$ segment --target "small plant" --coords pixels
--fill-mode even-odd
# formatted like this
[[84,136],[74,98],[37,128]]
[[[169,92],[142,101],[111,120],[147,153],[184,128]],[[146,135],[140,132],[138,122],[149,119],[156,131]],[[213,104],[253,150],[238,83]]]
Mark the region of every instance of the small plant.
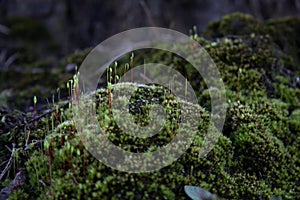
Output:
[[37,98],[35,95],[33,99],[34,105],[34,120],[37,116],[37,111],[36,106],[37,102]]
[[130,66],[131,74],[130,72],[131,76],[131,82],[133,82],[133,74],[132,70],[134,66],[134,53],[132,52],[130,59]]

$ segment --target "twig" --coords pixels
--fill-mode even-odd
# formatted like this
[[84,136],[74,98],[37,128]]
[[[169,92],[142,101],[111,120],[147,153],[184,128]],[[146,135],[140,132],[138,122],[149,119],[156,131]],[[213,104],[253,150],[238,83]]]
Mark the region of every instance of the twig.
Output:
[[11,150],[6,144],[5,147],[11,152],[12,152],[12,148]]
[[30,135],[30,131],[29,129],[28,133],[25,143],[26,148],[28,145],[28,143]]
[[[20,125],[16,125],[14,128],[18,127],[19,126],[21,128],[25,126],[27,126],[35,122],[51,113],[56,112],[56,108],[52,108],[54,109],[49,110],[46,112],[38,116],[37,116],[29,121],[24,123]],[[59,109],[61,108],[65,108],[63,109],[67,108],[70,102],[68,100],[66,103],[60,106],[59,105]]]
[[3,66],[4,69],[8,69],[8,68],[19,56],[18,52],[17,54],[16,52],[15,54],[11,55],[6,61]]
[[79,184],[74,175],[71,173],[70,175],[75,184],[79,185],[77,184]]
[[149,8],[145,2],[146,1],[142,0],[140,2],[140,4],[142,7],[145,13],[147,18],[150,25],[150,26],[155,27],[156,27],[155,23],[154,22],[153,17]]
[[39,182],[40,183],[42,184],[45,189],[47,185],[45,184],[43,180],[40,179]]
[[9,159],[7,164],[6,165],[6,166],[2,172],[0,176],[0,182],[2,179],[9,169],[11,167],[13,158],[14,154],[13,156],[14,152],[15,145],[16,144],[12,143],[12,147],[10,159]]

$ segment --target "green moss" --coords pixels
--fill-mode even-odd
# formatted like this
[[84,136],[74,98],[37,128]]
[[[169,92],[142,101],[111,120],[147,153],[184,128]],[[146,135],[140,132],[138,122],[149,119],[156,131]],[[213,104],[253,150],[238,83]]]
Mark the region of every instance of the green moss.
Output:
[[[299,39],[298,34],[300,30],[300,21],[299,17],[288,17],[280,19],[272,19],[262,22],[254,18],[253,16],[240,13],[234,13],[223,17],[220,21],[213,22],[208,26],[207,30],[204,31],[202,35],[209,38],[229,37],[234,38],[239,38],[239,36],[245,36],[254,37],[258,35],[261,36],[269,36],[271,41],[273,41],[281,51],[284,51],[287,55],[284,56],[284,62],[287,68],[295,70],[299,73],[300,53],[299,47],[300,43]],[[281,54],[277,50],[276,54]],[[267,51],[267,48],[262,49]]]
[[291,130],[299,135],[300,131],[300,109],[296,109],[298,110],[294,110],[291,115],[290,118],[290,122]]
[[[135,66],[147,62],[156,62],[160,61],[177,69],[187,77],[193,87],[198,91],[199,103],[206,109],[169,96],[169,92],[158,86],[141,86],[132,97],[131,104],[161,103],[160,96],[168,97],[165,103],[166,109],[171,112],[169,120],[177,117],[176,106],[180,101],[184,112],[191,113],[197,108],[201,115],[198,131],[191,147],[176,161],[164,168],[153,172],[136,174],[126,173],[111,169],[95,159],[85,148],[80,139],[72,120],[72,109],[66,108],[49,114],[30,128],[29,144],[34,144],[28,151],[23,150],[28,132],[22,135],[16,136],[21,130],[17,129],[13,131],[14,140],[18,143],[20,161],[17,166],[26,167],[28,184],[13,193],[11,199],[21,198],[42,199],[181,199],[188,198],[184,193],[184,185],[196,185],[226,199],[269,199],[273,196],[280,196],[284,199],[295,199],[300,192],[298,188],[300,168],[299,157],[300,133],[299,90],[294,82],[294,75],[298,73],[295,63],[294,54],[279,45],[279,40],[273,38],[285,38],[273,33],[270,27],[278,26],[282,29],[283,24],[275,21],[261,22],[248,15],[234,14],[224,17],[221,21],[213,23],[205,33],[213,38],[213,41],[197,38],[198,42],[202,44],[215,62],[225,82],[228,107],[223,133],[214,147],[205,157],[199,157],[210,117],[210,103],[209,90],[203,80],[188,63],[181,60],[178,56],[157,50],[135,51]],[[98,122],[105,127],[108,138],[116,144],[129,151],[138,152],[152,151],[169,142],[176,133],[176,121],[165,126],[157,136],[149,139],[137,138],[123,132],[118,128],[109,110],[107,95],[109,91],[99,88],[97,103],[103,103],[98,109]],[[135,116],[135,122],[147,124],[149,111],[147,106],[133,107],[129,105],[130,112]],[[80,64],[88,51],[67,58],[66,62]],[[287,31],[292,33],[294,22],[289,21]],[[123,67],[130,55],[118,61]],[[287,42],[291,46],[299,44]],[[110,87],[121,87],[119,84]],[[184,71],[182,65],[187,67]],[[126,87],[132,86],[131,82]],[[123,72],[123,68],[117,72]]]
[[207,26],[209,27],[204,31],[203,36],[214,37],[232,36],[239,35],[249,35],[252,33],[261,33],[263,24],[262,22],[250,15],[239,13],[232,13],[234,14],[227,15],[223,17],[220,21],[213,22]]
[[[30,186],[35,188],[34,198],[43,199],[48,198],[61,199],[72,198],[76,199],[87,198],[118,199],[122,198],[129,199],[148,199],[152,197],[159,199],[185,199],[183,186],[189,184],[201,186],[222,197],[230,199],[254,199],[258,196],[268,200],[275,192],[285,197],[291,197],[295,195],[296,173],[295,167],[296,157],[290,156],[289,150],[282,143],[270,130],[268,115],[274,117],[269,121],[275,121],[284,115],[274,108],[254,103],[246,106],[235,102],[231,107],[231,125],[238,123],[228,136],[221,136],[217,144],[205,158],[199,158],[201,151],[200,146],[203,140],[203,135],[199,132],[191,148],[178,160],[171,165],[158,171],[144,174],[129,174],[112,170],[93,158],[85,149],[76,133],[72,122],[66,121],[60,124],[55,131],[48,135],[43,145],[43,150],[37,150],[30,154],[30,158],[27,162],[27,169],[30,179]],[[129,136],[110,137],[115,143],[119,141],[133,144]],[[109,128],[112,134],[117,134],[117,128]],[[24,195],[33,195],[29,189]],[[102,90],[101,94],[104,99],[106,93]],[[144,140],[134,142],[146,144]],[[138,94],[135,99],[141,99]],[[168,137],[168,134],[164,133],[164,137]],[[278,112],[274,116],[273,112]]]
[[286,63],[289,69],[297,70],[299,73],[300,67],[299,69],[300,59],[300,51],[299,49],[300,41],[298,33],[300,32],[300,19],[297,17],[285,17],[287,18],[277,19],[276,20],[272,19],[266,22],[267,27],[268,25],[268,30],[272,36],[274,40],[275,43],[285,52],[289,55],[290,55],[291,59],[290,60],[286,59]]

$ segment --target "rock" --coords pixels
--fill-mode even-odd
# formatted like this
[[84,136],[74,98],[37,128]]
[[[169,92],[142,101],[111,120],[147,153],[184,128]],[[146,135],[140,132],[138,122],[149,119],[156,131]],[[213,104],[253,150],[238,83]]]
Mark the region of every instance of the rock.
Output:
[[4,188],[0,191],[0,200],[2,200],[7,199],[12,192],[25,184],[25,178],[24,171],[19,171],[16,175],[14,179],[10,182],[8,186]]

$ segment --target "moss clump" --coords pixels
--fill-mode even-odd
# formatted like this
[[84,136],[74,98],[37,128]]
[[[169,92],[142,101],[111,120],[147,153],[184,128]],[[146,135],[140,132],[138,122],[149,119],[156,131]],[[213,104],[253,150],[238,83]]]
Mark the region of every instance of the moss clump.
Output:
[[296,34],[300,32],[300,19],[296,17],[286,17],[286,18],[274,20],[270,20],[266,22],[267,27],[270,34],[274,40],[274,41],[286,54],[290,55],[290,59],[287,55],[286,59],[286,65],[287,65],[289,69],[299,71],[300,57],[300,49],[299,51],[300,40],[298,34]]
[[240,35],[249,35],[252,33],[256,33],[258,34],[263,32],[263,23],[261,22],[257,19],[250,15],[239,13],[234,13],[223,17],[222,20],[210,23],[208,27],[204,32],[203,34],[204,36],[213,37],[233,36]]
[[296,110],[294,110],[291,115],[290,117],[291,129],[295,132],[300,132],[300,110],[298,109]]
[[[273,42],[278,46],[280,50],[286,53],[284,57],[285,64],[287,68],[298,71],[298,76],[299,74],[300,52],[299,48],[300,42],[298,35],[300,28],[300,19],[297,17],[288,17],[280,19],[272,19],[262,22],[254,18],[253,16],[240,13],[233,13],[222,18],[222,20],[211,23],[208,27],[203,34],[204,37],[212,38],[229,37],[250,36],[255,37],[255,35],[265,36],[268,35]],[[262,49],[267,51],[267,48]],[[279,53],[277,50],[277,54]]]

